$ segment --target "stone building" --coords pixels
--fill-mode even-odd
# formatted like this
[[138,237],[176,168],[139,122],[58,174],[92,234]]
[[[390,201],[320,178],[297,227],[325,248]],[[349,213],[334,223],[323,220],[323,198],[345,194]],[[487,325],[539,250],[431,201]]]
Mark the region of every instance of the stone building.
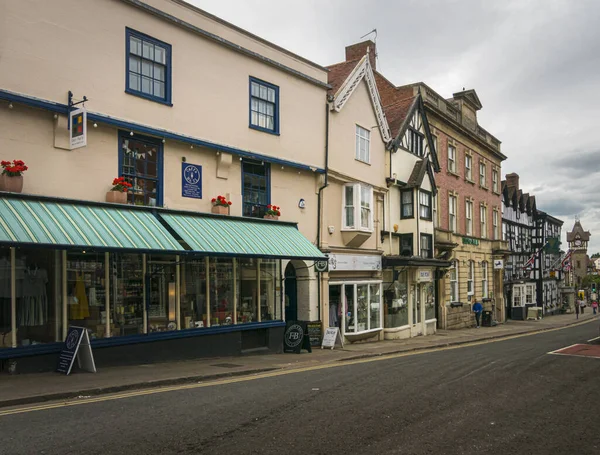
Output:
[[567,233],[567,240],[569,247],[572,252],[571,261],[571,283],[579,288],[583,279],[588,274],[588,260],[587,251],[591,233],[583,229],[581,223],[577,218],[571,231]]

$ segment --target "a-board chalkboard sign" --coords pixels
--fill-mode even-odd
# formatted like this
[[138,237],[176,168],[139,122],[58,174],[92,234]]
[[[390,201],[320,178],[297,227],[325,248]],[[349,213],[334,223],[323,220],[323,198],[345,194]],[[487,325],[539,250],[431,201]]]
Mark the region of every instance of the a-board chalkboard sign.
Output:
[[63,348],[60,354],[57,368],[57,372],[69,375],[72,369],[75,358],[77,358],[79,367],[87,371],[96,372],[95,364],[91,348],[89,336],[87,331],[84,327],[69,326]]
[[307,323],[303,321],[287,321],[286,325],[286,329],[284,333],[284,353],[300,353],[302,349],[312,352],[308,330]]
[[308,334],[311,346],[316,347],[321,346],[321,322],[319,321],[307,322]]

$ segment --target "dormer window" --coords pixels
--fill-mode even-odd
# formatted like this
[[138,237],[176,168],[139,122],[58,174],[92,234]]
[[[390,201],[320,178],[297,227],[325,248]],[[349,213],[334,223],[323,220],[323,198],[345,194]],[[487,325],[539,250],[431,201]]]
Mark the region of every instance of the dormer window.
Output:
[[413,128],[409,128],[408,133],[408,150],[412,153],[418,156],[423,156],[424,152],[423,141],[424,143],[424,136]]

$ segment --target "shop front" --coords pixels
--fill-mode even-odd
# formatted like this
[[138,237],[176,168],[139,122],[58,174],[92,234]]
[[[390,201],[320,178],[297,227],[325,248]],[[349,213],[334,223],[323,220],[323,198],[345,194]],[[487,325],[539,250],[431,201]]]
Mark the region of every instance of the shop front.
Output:
[[280,350],[284,323],[282,259],[315,260],[324,256],[299,233],[295,224],[115,205],[25,196],[4,195],[0,200],[0,360],[16,362],[19,371],[52,369],[69,325],[88,329],[98,366],[235,354],[252,349]]
[[338,327],[347,342],[376,341],[383,339],[381,334],[383,329],[382,306],[381,255],[363,255],[337,254],[331,253],[329,257],[329,327]]
[[418,336],[435,334],[438,316],[436,312],[436,270],[449,267],[449,262],[432,259],[425,259],[397,256],[385,256],[383,260],[384,338],[390,340],[408,338]]

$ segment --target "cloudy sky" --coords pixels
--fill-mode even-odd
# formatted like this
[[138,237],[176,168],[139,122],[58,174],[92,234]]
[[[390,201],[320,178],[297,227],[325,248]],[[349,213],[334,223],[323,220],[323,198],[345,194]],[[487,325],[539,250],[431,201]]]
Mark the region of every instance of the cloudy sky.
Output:
[[344,61],[344,46],[361,41],[360,37],[377,28],[378,69],[397,86],[422,80],[446,98],[465,87],[476,89],[484,107],[479,113],[479,123],[502,141],[502,151],[509,159],[503,163],[503,173],[518,172],[522,189],[536,195],[539,208],[565,221],[563,234],[573,226],[575,216],[579,216],[584,228],[593,232],[590,253],[600,251],[600,50],[600,0],[397,0],[393,1],[375,0],[188,0],[197,6],[319,64],[326,65]]

